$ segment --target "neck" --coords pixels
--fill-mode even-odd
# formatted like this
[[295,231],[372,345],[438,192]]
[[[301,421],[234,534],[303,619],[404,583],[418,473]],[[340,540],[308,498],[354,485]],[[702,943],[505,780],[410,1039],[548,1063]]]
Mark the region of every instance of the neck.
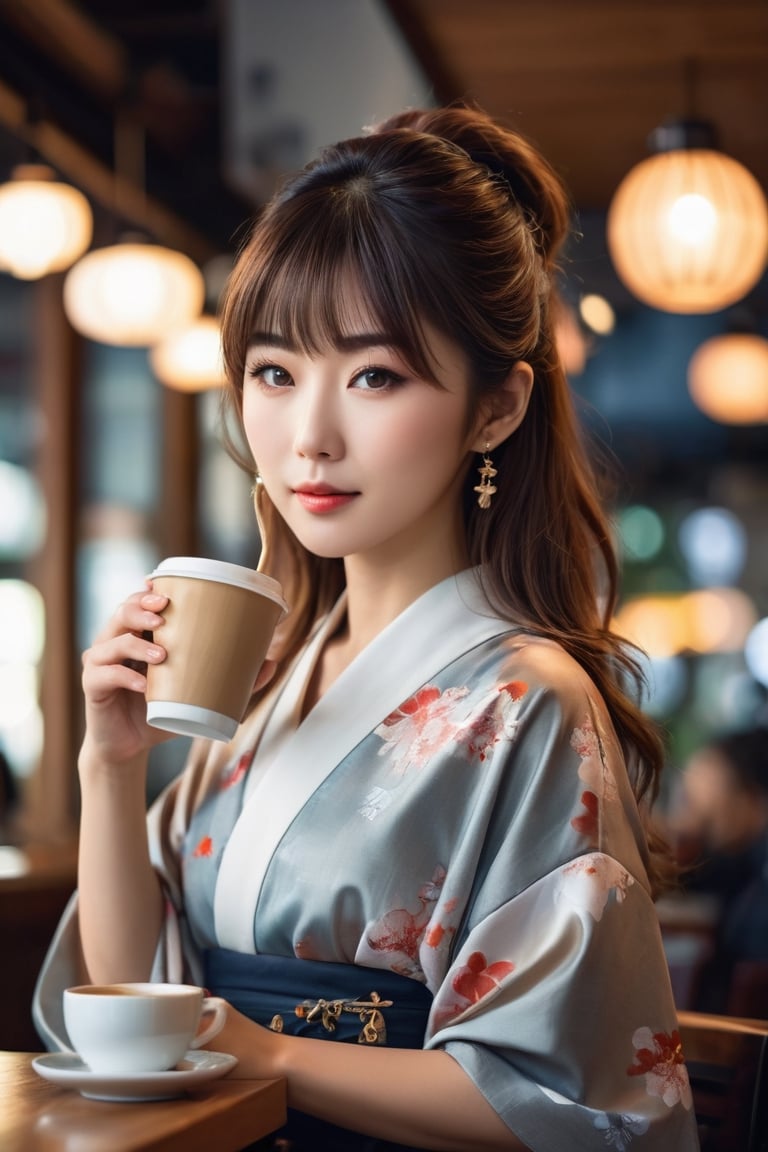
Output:
[[451,556],[443,552],[428,564],[412,564],[401,566],[371,563],[356,557],[348,558],[345,562],[347,586],[347,625],[345,640],[352,655],[358,653],[407,608],[432,587],[468,566],[466,557]]

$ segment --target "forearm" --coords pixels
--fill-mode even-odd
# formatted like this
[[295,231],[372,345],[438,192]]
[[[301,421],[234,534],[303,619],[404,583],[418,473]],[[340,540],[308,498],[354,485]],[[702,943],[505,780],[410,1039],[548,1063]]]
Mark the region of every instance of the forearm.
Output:
[[445,1152],[517,1152],[524,1149],[457,1062],[445,1052],[375,1048],[363,1049],[353,1045],[292,1038],[286,1040],[284,1052],[284,1072],[288,1081],[289,1104],[294,1108],[382,1139]]
[[289,1107],[376,1138],[442,1152],[526,1152],[526,1147],[510,1131],[458,1063],[444,1051],[394,1049],[298,1037],[270,1032],[230,1008],[227,1025],[212,1043],[218,1050],[231,1052],[238,1057],[237,1077],[254,1078],[284,1077],[287,1081]]
[[162,900],[159,882],[150,864],[147,838],[145,798],[146,756],[115,771],[94,761],[84,751],[79,764],[82,790],[78,880],[79,919],[82,949],[90,980],[95,983],[148,980],[161,928]]

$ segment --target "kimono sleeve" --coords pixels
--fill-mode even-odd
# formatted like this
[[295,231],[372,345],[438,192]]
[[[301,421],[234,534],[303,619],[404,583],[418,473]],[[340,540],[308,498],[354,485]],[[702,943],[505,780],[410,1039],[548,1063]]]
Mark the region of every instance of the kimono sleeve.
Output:
[[[435,995],[424,1046],[443,1049],[459,1063],[513,1132],[533,1151],[619,1149],[634,1152],[693,1152],[698,1146],[691,1096],[656,913],[642,866],[626,773],[601,703],[578,692],[568,700],[548,692],[538,697],[535,718],[521,715],[517,738],[507,751],[509,774],[525,772],[530,783],[524,814],[499,796],[496,825],[507,829],[496,837],[493,854],[482,863],[457,951]],[[521,886],[519,861],[526,861],[528,872]],[[583,785],[600,778],[594,792]]]
[[[165,900],[164,922],[150,977],[152,981],[185,982],[200,983],[201,973],[196,951],[187,931],[180,871],[179,851],[187,824],[227,753],[227,746],[198,741],[192,745],[184,771],[164,790],[148,813],[148,828],[151,860],[163,889]],[[63,1018],[62,992],[68,987],[89,981],[81,951],[78,918],[78,896],[75,892],[66,907],[44,959],[35,987],[32,1006],[33,1021],[44,1045],[50,1050],[71,1050]]]

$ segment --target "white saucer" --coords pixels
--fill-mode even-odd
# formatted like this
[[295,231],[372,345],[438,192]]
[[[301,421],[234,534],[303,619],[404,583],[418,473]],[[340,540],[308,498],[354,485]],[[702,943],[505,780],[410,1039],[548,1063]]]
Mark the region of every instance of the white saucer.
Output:
[[33,1059],[32,1066],[40,1076],[60,1086],[79,1090],[84,1097],[104,1101],[141,1101],[169,1099],[183,1095],[193,1087],[224,1075],[237,1065],[237,1058],[231,1055],[205,1050],[190,1050],[174,1069],[161,1072],[116,1075],[92,1072],[77,1054],[68,1052],[50,1053]]

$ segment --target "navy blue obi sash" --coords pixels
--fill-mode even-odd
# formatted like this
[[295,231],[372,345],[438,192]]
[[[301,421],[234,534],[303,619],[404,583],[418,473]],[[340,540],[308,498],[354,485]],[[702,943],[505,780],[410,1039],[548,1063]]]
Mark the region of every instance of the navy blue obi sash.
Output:
[[[299,958],[244,954],[225,949],[209,949],[204,955],[204,984],[209,993],[224,998],[238,1011],[263,1026],[295,1035],[366,1045],[379,1044],[397,1048],[421,1048],[433,995],[418,981],[387,971],[357,965],[303,960]],[[289,1110],[288,1124],[276,1134],[252,1148],[277,1148],[290,1152],[380,1152],[404,1150],[407,1146],[376,1140]]]

